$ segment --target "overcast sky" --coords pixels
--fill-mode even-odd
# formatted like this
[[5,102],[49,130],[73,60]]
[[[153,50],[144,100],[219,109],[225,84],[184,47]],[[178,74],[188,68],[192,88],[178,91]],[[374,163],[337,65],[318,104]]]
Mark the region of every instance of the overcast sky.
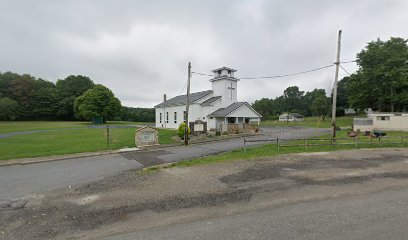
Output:
[[[199,1],[153,0],[140,1],[100,0],[57,0],[0,0],[0,72],[11,71],[19,73],[28,73],[54,82],[71,74],[88,76],[96,83],[100,83],[110,88],[121,101],[123,105],[135,107],[151,107],[160,102],[164,92],[170,97],[179,95],[186,81],[187,62],[192,61],[193,71],[211,74],[212,69],[225,66],[237,69],[236,77],[265,76],[297,72],[334,63],[338,29],[343,30],[341,59],[345,61],[355,59],[356,53],[365,47],[367,42],[380,38],[387,41],[391,36],[408,38],[408,0],[344,0],[340,1],[318,0],[314,1],[230,0]],[[264,80],[240,80],[238,87],[238,97],[240,101],[252,102],[263,97],[273,98],[281,95],[286,87],[296,85],[306,92],[315,88],[331,89],[334,76],[334,68],[295,77]],[[191,92],[212,89],[208,77],[194,75],[191,84]],[[357,67],[353,64],[344,64],[346,70],[353,72]]]

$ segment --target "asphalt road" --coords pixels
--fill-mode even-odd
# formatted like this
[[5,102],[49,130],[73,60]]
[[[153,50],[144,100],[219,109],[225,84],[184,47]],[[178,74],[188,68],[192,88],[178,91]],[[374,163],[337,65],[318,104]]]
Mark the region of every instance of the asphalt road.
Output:
[[339,239],[347,240],[354,239],[380,240],[408,239],[408,188],[385,191],[355,196],[351,196],[321,201],[302,203],[267,209],[262,211],[256,211],[219,218],[151,229],[145,231],[114,236],[102,239],[110,240],[129,239],[206,239],[219,240],[256,239],[312,239],[316,240]]
[[[181,146],[171,147],[139,152],[139,151],[93,157],[86,157],[53,162],[49,162],[27,165],[19,165],[0,167],[0,203],[9,201],[12,199],[29,197],[34,194],[45,192],[98,180],[118,173],[127,169],[140,168],[153,165],[196,158],[239,148],[243,146],[243,138],[238,138],[229,140],[186,146]],[[329,131],[326,129],[304,128],[288,127],[290,128],[277,127],[272,128],[263,128],[264,134],[256,137],[250,137],[253,139],[266,139],[279,137],[281,139],[288,139],[308,137],[324,134]],[[252,146],[264,144],[266,142],[255,142],[247,145]]]
[[281,155],[253,160],[241,160],[201,165],[185,168],[179,167],[163,169],[159,171],[142,172],[129,169],[118,174],[88,183],[44,193],[39,196],[0,203],[0,239],[42,239],[246,239],[408,239],[408,154],[408,149],[389,149],[359,149],[343,151]]

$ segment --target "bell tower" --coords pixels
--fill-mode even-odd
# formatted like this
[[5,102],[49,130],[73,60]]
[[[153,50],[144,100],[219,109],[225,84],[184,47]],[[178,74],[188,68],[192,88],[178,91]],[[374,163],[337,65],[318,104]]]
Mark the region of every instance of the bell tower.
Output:
[[237,70],[225,67],[220,67],[222,68],[215,69],[211,72],[213,72],[214,78],[210,80],[209,80],[212,84],[213,96],[222,96],[221,101],[222,107],[225,107],[235,102],[237,102],[237,82],[240,80],[236,78],[235,79],[234,74]]

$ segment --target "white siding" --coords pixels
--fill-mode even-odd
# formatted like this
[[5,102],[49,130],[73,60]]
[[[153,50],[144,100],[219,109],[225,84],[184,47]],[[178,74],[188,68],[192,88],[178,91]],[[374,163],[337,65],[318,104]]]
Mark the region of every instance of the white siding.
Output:
[[228,115],[227,117],[240,117],[255,118],[259,118],[259,115],[255,112],[249,107],[246,105],[242,105],[241,107],[229,114]]
[[[237,102],[237,81],[233,81],[226,79],[220,79],[222,80],[217,80],[212,82],[212,88],[214,97],[215,96],[222,96],[221,103],[222,107],[226,107],[235,102]],[[232,89],[233,87],[232,94],[232,99],[231,96],[231,82],[232,84]]]

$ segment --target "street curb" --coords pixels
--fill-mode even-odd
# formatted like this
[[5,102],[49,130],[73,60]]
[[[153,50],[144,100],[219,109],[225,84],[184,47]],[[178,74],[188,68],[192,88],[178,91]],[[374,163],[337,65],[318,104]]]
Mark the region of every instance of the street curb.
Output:
[[[16,165],[26,165],[39,163],[43,163],[55,161],[59,161],[73,159],[77,159],[86,157],[90,157],[107,155],[121,153],[121,150],[112,150],[108,151],[104,151],[85,153],[70,154],[66,155],[54,156],[43,157],[33,158],[26,158],[6,160],[0,160],[0,167],[4,167]],[[213,142],[222,141],[244,137],[251,136],[256,136],[260,134],[248,134],[246,135],[235,136],[223,139],[216,139],[191,143],[188,145],[196,145]],[[155,146],[143,147],[139,147],[139,151],[146,151],[165,148],[180,146],[184,146],[181,142],[176,144],[160,145]]]
[[110,150],[112,151],[97,152],[85,154],[85,153],[65,155],[58,156],[54,156],[34,158],[24,158],[20,159],[4,160],[0,160],[0,167],[3,167],[17,165],[26,165],[39,163],[43,163],[55,161],[59,161],[73,159],[77,159],[87,157],[100,156],[113,154],[120,153],[120,151],[118,150]]

